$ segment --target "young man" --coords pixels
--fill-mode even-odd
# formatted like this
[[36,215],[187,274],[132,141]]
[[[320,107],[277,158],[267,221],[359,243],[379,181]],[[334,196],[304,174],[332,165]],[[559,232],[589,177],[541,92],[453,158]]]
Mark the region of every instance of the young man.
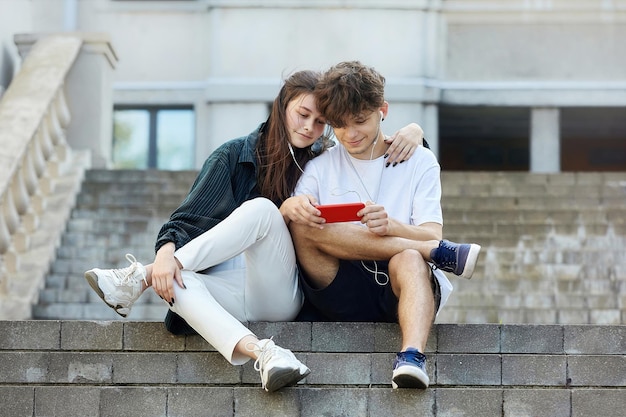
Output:
[[[328,69],[315,91],[318,108],[332,127],[340,144],[308,163],[295,191],[302,198],[301,221],[294,220],[289,225],[297,254],[305,296],[310,304],[328,320],[351,321],[398,322],[402,332],[402,347],[394,362],[392,384],[394,388],[407,387],[428,388],[429,380],[425,367],[424,351],[430,329],[437,312],[445,303],[453,288],[442,270],[467,278],[471,278],[481,246],[474,244],[457,244],[442,240],[442,224],[440,166],[431,151],[423,147],[418,148],[412,158],[399,164],[394,171],[385,170],[388,145],[380,125],[388,113],[388,104],[384,98],[385,78],[373,69],[358,62],[344,62]],[[355,202],[366,201],[366,206],[357,213],[361,223],[325,223],[315,205]]]

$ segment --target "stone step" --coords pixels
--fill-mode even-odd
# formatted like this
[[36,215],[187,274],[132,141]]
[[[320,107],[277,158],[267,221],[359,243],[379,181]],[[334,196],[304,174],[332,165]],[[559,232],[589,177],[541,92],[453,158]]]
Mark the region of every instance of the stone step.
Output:
[[[454,241],[469,241],[481,244],[483,248],[473,279],[468,283],[451,276],[455,291],[441,317],[450,322],[461,320],[476,322],[477,318],[489,318],[490,322],[554,322],[571,324],[577,320],[595,324],[626,323],[626,258],[622,255],[626,244],[626,173],[544,174],[517,173],[443,172],[442,176],[444,220],[444,237]],[[50,271],[38,305],[33,309],[34,317],[50,319],[118,319],[85,284],[83,272],[93,267],[116,268],[128,266],[125,253],[132,253],[141,263],[149,263],[154,257],[153,243],[162,225],[185,196],[197,172],[137,171],[93,171],[88,172]],[[131,319],[162,320],[162,302],[149,292],[141,298]],[[583,207],[577,200],[594,202]],[[619,203],[608,204],[609,196]]]
[[[454,181],[444,173],[442,176],[442,190],[444,196],[466,196],[468,197],[479,196],[485,197],[490,196],[535,196],[539,195],[562,196],[583,195],[596,197],[601,196],[609,197],[615,193],[624,192],[625,185],[623,174],[619,180],[602,180],[600,177],[598,182],[590,183],[582,183],[560,184],[523,182],[509,181],[502,181],[503,178],[509,179],[509,176],[501,177],[500,180],[486,180],[479,183],[472,181],[473,174],[469,173],[468,178]],[[530,179],[533,174],[526,174]]]
[[3,415],[53,415],[74,416],[97,415],[152,416],[198,415],[243,416],[253,415],[442,416],[458,415],[473,416],[547,415],[552,416],[594,415],[621,416],[626,385],[626,326],[456,324],[438,324],[433,327],[426,352],[431,386],[426,390],[391,390],[389,381],[394,353],[399,347],[399,330],[396,324],[351,323],[249,323],[251,330],[261,337],[273,336],[277,344],[291,349],[313,372],[296,386],[271,394],[261,391],[259,377],[251,362],[241,367],[231,366],[199,336],[174,336],[165,331],[162,323],[127,321],[4,321],[0,324],[0,405]]
[[564,186],[569,185],[600,185],[609,184],[617,186],[624,185],[625,172],[571,172],[547,173],[511,172],[512,171],[500,172],[487,171],[479,172],[451,171],[444,171],[441,174],[442,182],[449,186],[456,184],[461,185],[486,184],[512,186],[523,184],[541,184],[560,185]]
[[[458,322],[459,317],[467,317],[469,322],[476,323],[478,318],[491,317],[490,322],[520,323],[524,317],[538,317],[537,323],[546,323],[547,318],[559,317],[562,323],[574,323],[572,319],[593,317],[596,324],[620,323],[626,319],[619,310],[626,304],[626,259],[619,248],[546,249],[536,248],[526,249],[485,247],[472,279],[467,281],[448,274],[456,290],[439,318],[445,322]],[[56,261],[45,288],[40,291],[39,302],[33,311],[35,316],[60,319],[99,319],[112,320],[120,318],[104,304],[83,278],[83,272],[95,266],[125,266],[129,263],[118,250],[114,248],[110,257],[104,259],[101,253],[88,250],[77,251],[71,262]],[[166,305],[153,291],[147,291],[136,303],[131,318],[138,319],[160,320],[164,317]],[[144,253],[134,252],[138,259],[152,259],[151,248],[144,248]],[[484,309],[486,314],[458,314],[463,309]],[[526,315],[525,309],[536,311],[534,315]],[[578,314],[573,314],[572,310],[579,310]],[[556,310],[563,310],[562,315]]]
[[203,417],[207,416],[246,417],[270,416],[275,417],[309,417],[330,416],[353,417],[388,417],[392,416],[437,417],[459,416],[470,417],[546,416],[555,417],[585,416],[621,417],[624,389],[598,388],[546,389],[541,387],[504,389],[496,388],[439,388],[423,391],[404,390],[396,393],[389,388],[348,387],[332,387],[286,388],[276,393],[268,394],[259,388],[223,386],[143,386],[139,385],[119,386],[69,386],[60,384],[48,386],[28,386],[0,385],[0,406],[7,417],[36,415],[74,417],[97,416],[152,417]]
[[484,209],[493,210],[497,209],[504,210],[542,210],[547,211],[570,210],[586,210],[598,207],[610,209],[619,209],[623,204],[626,197],[622,196],[600,197],[584,196],[575,196],[559,197],[547,195],[540,195],[536,196],[495,196],[483,197],[477,196],[470,198],[463,196],[450,196],[442,197],[442,206],[451,206],[458,209],[471,210],[480,210]]
[[162,170],[121,170],[92,170],[87,173],[86,178],[87,181],[94,184],[101,183],[128,183],[132,184],[143,183],[163,182],[172,183],[183,183],[190,186],[197,175],[198,171],[194,170],[168,171]]

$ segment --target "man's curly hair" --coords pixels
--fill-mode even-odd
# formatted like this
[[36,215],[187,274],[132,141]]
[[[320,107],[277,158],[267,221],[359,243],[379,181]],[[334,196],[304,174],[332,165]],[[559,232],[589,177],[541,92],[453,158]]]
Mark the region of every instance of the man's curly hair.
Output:
[[358,61],[340,62],[326,71],[317,85],[314,93],[317,101],[318,109],[332,127],[341,128],[349,124],[351,120],[362,116],[366,113],[376,111],[384,102],[384,96],[385,78],[372,67],[367,66]]

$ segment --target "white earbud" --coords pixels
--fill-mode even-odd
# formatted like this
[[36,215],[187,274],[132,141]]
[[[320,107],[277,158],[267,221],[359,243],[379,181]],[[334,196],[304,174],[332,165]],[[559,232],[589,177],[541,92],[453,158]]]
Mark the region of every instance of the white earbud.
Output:
[[305,172],[303,170],[296,159],[294,151],[292,146],[291,143],[287,142],[290,153],[292,157],[292,159],[299,170],[303,173]]
[[382,122],[384,119],[384,115],[382,111],[378,112],[380,113],[380,121]]

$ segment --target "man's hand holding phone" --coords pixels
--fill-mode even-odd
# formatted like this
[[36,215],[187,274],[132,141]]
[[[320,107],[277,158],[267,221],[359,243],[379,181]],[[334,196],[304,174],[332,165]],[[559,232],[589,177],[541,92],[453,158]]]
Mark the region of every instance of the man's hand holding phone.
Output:
[[321,212],[320,217],[324,218],[327,223],[343,222],[360,221],[362,217],[358,215],[358,212],[365,207],[365,203],[357,202],[355,203],[334,204],[326,205],[319,205],[315,207]]
[[361,223],[367,226],[369,231],[380,236],[393,235],[394,233],[391,229],[398,226],[398,222],[390,217],[384,207],[384,206],[368,201],[365,208],[362,212]]

